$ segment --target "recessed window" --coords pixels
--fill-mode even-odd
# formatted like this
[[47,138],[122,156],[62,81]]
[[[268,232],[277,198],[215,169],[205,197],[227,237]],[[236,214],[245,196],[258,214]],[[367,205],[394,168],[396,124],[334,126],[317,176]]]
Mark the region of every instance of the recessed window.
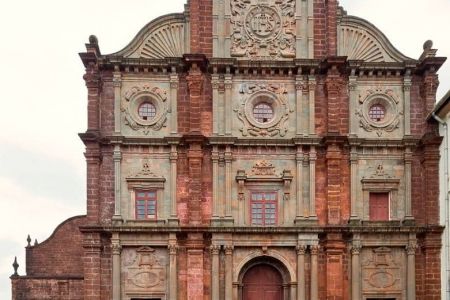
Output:
[[267,103],[263,102],[256,104],[253,109],[253,115],[256,120],[261,123],[266,123],[272,120],[273,118],[273,109],[271,105]]
[[251,192],[251,221],[252,225],[258,225],[262,226],[267,225],[275,225],[277,220],[277,199],[276,192]]
[[152,103],[148,102],[144,102],[139,106],[138,113],[140,118],[144,120],[150,120],[154,118],[156,114],[156,108]]
[[385,117],[385,109],[383,105],[379,104],[375,104],[371,106],[368,113],[371,120],[375,122],[382,122]]
[[372,193],[372,191],[369,195],[369,208],[370,220],[373,221],[388,221],[389,219],[389,192]]
[[136,219],[156,219],[157,213],[157,191],[149,191],[135,190],[136,212]]

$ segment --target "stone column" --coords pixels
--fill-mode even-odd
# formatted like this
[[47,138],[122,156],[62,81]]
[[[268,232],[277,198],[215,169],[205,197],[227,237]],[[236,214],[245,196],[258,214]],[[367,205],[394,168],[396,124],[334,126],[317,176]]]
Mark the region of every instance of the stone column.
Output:
[[174,67],[170,76],[170,105],[171,115],[170,130],[171,134],[177,134],[178,130],[178,120],[177,107],[178,97],[179,79],[175,69]]
[[303,150],[302,146],[297,146],[296,160],[297,168],[297,174],[296,189],[297,187],[296,193],[297,204],[296,202],[297,209],[296,216],[296,221],[301,221],[304,217],[304,209],[303,188],[303,163],[304,157]]
[[214,244],[210,246],[212,262],[211,267],[211,299],[219,299],[219,291],[220,293],[219,285],[220,281],[219,276],[219,259],[220,245],[219,245]]
[[[302,135],[303,131],[302,120],[303,122],[303,86],[304,84],[302,76],[298,76],[297,75],[295,84],[296,90],[296,135]],[[299,67],[299,72],[301,72],[301,70]]]
[[115,173],[114,176],[114,184],[115,188],[114,189],[115,207],[114,218],[117,219],[121,219],[121,159],[122,157],[121,152],[120,145],[115,145],[113,154],[114,168]]
[[230,70],[227,70],[227,74],[225,76],[225,82],[224,80],[225,86],[225,135],[231,135],[232,126],[231,122],[232,118],[232,94],[231,96],[232,89],[232,75],[228,74]]
[[112,269],[113,276],[112,280],[113,294],[113,300],[121,300],[121,252],[122,248],[120,244],[119,237],[117,233],[113,233],[112,244]]
[[219,146],[215,145],[213,146],[212,155],[213,176],[212,178],[213,182],[212,201],[213,203],[212,221],[218,221],[220,216],[219,213],[219,190],[218,192],[219,184],[219,154],[218,147]]
[[352,274],[351,278],[352,284],[351,291],[352,289],[352,300],[360,300],[361,288],[361,272],[360,259],[361,243],[358,236],[355,233],[354,239],[352,245],[351,253],[352,257]]
[[118,65],[114,67],[113,77],[114,95],[114,103],[115,133],[117,134],[121,132],[121,84],[122,82],[120,69]]
[[306,245],[299,244],[296,248],[297,252],[297,300],[304,300],[306,299],[305,278],[305,259]]
[[350,220],[356,220],[360,219],[356,206],[357,204],[357,192],[358,170],[358,156],[357,147],[352,145],[351,150],[350,156],[351,172],[351,213]]
[[226,147],[225,154],[225,181],[226,179],[225,186],[225,218],[231,220],[232,218],[231,203],[232,205],[232,155],[231,148],[229,145]]
[[314,13],[314,1],[312,0],[308,0],[308,23],[307,21],[308,27],[308,51],[307,56],[310,60],[314,58],[314,20],[315,22]]
[[415,256],[417,245],[416,241],[415,234],[410,234],[408,245],[406,246],[407,262],[407,299],[410,300],[415,300],[416,296],[416,292],[415,290],[416,286],[415,281]]
[[412,214],[411,193],[411,187],[412,189],[411,182],[412,160],[412,152],[410,147],[406,147],[404,156],[405,170],[405,214],[404,221],[408,222],[412,222],[414,218]]
[[226,245],[225,248],[225,300],[232,300],[233,282],[232,283],[233,261],[233,246],[231,245]]
[[314,75],[310,75],[308,78],[309,92],[309,134],[311,135],[315,135],[315,98],[316,80]]
[[169,255],[169,299],[177,299],[177,266],[177,250],[178,248],[176,242],[176,238],[174,234],[171,234],[168,247]]
[[219,119],[219,75],[215,73],[212,76],[211,82],[213,91],[213,107],[212,105],[213,113],[213,121],[212,119],[213,125],[213,135],[218,135],[219,131],[219,125],[218,127]]
[[317,245],[312,245],[310,246],[311,254],[311,280],[310,287],[311,285],[310,294],[310,300],[318,300],[318,258],[319,246]]
[[[410,108],[411,94],[410,90],[412,85],[411,78],[409,75],[405,75],[403,88],[404,94],[404,117],[405,135],[411,135],[410,120],[411,122]],[[410,73],[409,69],[407,72]]]
[[170,159],[170,197],[171,201],[170,206],[170,221],[175,223],[178,224],[177,207],[177,161],[178,157],[177,150],[177,145],[172,144],[171,146]]
[[317,158],[315,146],[311,146],[309,156],[309,169],[310,173],[309,175],[310,185],[309,210],[310,208],[309,214],[309,218],[315,220],[313,219],[317,219],[315,204],[315,182],[316,178],[315,174],[316,170],[316,160]]
[[356,110],[356,104],[358,100],[357,89],[357,76],[355,76],[355,71],[353,68],[351,71],[351,76],[349,76],[349,108],[350,114],[349,119],[350,135],[356,135],[358,126],[358,122],[354,116],[354,114]]

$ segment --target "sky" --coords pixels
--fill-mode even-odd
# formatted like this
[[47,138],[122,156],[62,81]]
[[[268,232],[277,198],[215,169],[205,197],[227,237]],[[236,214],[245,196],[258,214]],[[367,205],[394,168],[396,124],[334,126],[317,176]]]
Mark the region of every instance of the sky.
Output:
[[[82,78],[84,69],[77,53],[84,51],[89,35],[96,34],[102,53],[113,53],[123,48],[146,23],[163,14],[183,11],[184,0],[121,0],[17,0],[0,3],[0,57],[4,58],[0,70],[0,129],[0,227],[0,299],[11,299],[9,276],[13,273],[12,262],[17,255],[20,275],[25,275],[25,250],[27,234],[41,242],[48,238],[58,224],[72,216],[85,213],[85,163],[83,155],[84,147],[77,134],[86,130],[87,104],[87,92]],[[364,18],[379,28],[399,51],[412,58],[418,58],[422,52],[422,44],[429,39],[433,40],[438,56],[450,56],[450,40],[448,36],[448,20],[450,16],[450,0],[341,0],[340,4],[347,10],[348,14]],[[441,84],[438,91],[438,101],[450,88],[450,61],[439,71]]]

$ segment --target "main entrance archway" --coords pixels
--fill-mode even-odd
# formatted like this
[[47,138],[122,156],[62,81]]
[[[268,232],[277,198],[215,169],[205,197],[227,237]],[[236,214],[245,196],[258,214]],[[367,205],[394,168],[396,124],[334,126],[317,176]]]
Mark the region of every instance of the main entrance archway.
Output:
[[263,264],[257,264],[251,267],[245,274],[242,281],[243,287],[243,300],[283,300],[283,280],[281,275],[277,269],[271,265],[262,263]]

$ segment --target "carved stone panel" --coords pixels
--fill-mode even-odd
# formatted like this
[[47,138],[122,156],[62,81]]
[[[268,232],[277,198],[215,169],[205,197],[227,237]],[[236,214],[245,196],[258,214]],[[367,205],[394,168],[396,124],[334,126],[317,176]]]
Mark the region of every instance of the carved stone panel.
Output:
[[[288,131],[289,126],[288,122],[294,110],[289,102],[288,95],[288,91],[284,84],[247,83],[242,83],[239,88],[239,101],[233,109],[242,125],[240,131],[243,137],[251,136],[252,137],[285,137]],[[259,104],[263,104],[270,108],[272,116],[263,122],[255,117],[255,109]]]
[[154,295],[164,293],[166,292],[166,281],[167,249],[157,249],[145,246],[140,248],[124,248],[122,252],[122,280],[125,294]]
[[160,131],[162,128],[167,126],[167,120],[170,109],[168,93],[166,90],[158,86],[151,84],[136,84],[125,90],[121,103],[121,109],[123,116],[123,120],[126,127],[136,134],[147,135]]
[[404,114],[402,101],[400,101],[402,95],[398,89],[381,87],[368,86],[361,89],[358,96],[358,99],[352,99],[352,101],[357,101],[356,109],[354,113],[361,129],[359,135],[364,136],[378,138],[383,138],[400,137],[403,133],[402,119]]
[[398,295],[400,300],[404,289],[405,289],[405,270],[406,262],[403,249],[397,248],[377,247],[379,248],[364,248],[362,252],[362,284],[363,294],[368,295],[387,296]]
[[296,24],[295,15],[295,0],[231,0],[231,23],[232,27],[231,42],[231,56],[252,59],[281,59],[294,58],[296,54],[295,35]]

